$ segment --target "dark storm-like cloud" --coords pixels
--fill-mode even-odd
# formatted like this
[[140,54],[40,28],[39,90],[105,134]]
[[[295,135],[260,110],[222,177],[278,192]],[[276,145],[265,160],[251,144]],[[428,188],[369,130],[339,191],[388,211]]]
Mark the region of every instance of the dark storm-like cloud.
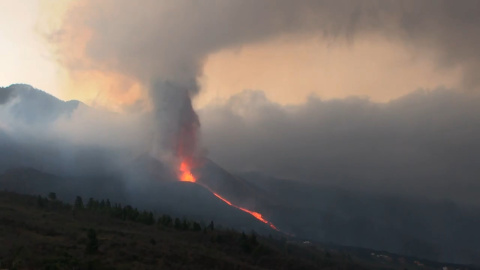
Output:
[[227,168],[239,171],[262,171],[281,178],[288,178],[350,188],[357,190],[390,192],[432,198],[447,198],[460,202],[479,203],[480,184],[477,179],[479,174],[480,144],[477,139],[480,135],[480,100],[452,91],[439,89],[434,91],[418,91],[385,104],[374,103],[362,98],[353,98],[325,101],[312,97],[304,104],[296,106],[282,106],[271,102],[259,91],[247,91],[232,97],[228,102],[203,109],[200,114],[203,125],[202,137],[211,157]]
[[[59,60],[72,69],[93,68],[119,71],[150,83],[154,78],[172,82],[194,93],[198,91],[195,80],[202,72],[202,63],[208,55],[220,50],[263,41],[283,35],[289,35],[300,40],[301,35],[352,41],[373,34],[404,43],[426,54],[434,54],[440,66],[459,66],[464,70],[466,86],[475,86],[480,59],[477,52],[480,41],[480,2],[467,0],[459,1],[438,0],[416,1],[377,1],[371,0],[349,1],[318,0],[240,1],[229,0],[225,1],[147,1],[137,2],[124,0],[114,1],[90,1],[73,3],[60,30],[50,36],[52,42],[58,45]],[[72,55],[72,47],[79,37],[89,36],[85,40],[85,55]],[[93,61],[85,61],[84,56]]]
[[[151,0],[139,2],[124,0],[90,1],[73,2],[59,30],[48,37],[55,46],[58,58],[62,64],[71,70],[95,70],[120,73],[137,79],[144,85],[149,86],[150,99],[154,108],[157,133],[153,148],[175,155],[173,150],[180,132],[187,126],[192,126],[196,123],[183,123],[182,119],[195,119],[193,110],[180,115],[178,109],[186,104],[190,108],[190,98],[200,90],[197,79],[202,73],[203,64],[208,55],[224,49],[235,48],[284,36],[301,42],[304,37],[317,37],[335,42],[353,42],[357,39],[369,38],[373,35],[399,42],[410,47],[420,55],[433,56],[439,68],[459,68],[463,71],[464,91],[477,88],[480,58],[477,50],[480,40],[480,5],[478,1],[380,1],[370,0],[350,1],[342,0],[258,1],[254,0],[236,1],[231,0],[223,1],[157,1]],[[186,142],[196,148],[195,135]],[[178,102],[161,107],[166,101]],[[178,96],[171,89],[182,92]],[[165,146],[165,141],[174,143]],[[162,154],[152,153],[158,157]],[[183,100],[175,97],[182,96]]]

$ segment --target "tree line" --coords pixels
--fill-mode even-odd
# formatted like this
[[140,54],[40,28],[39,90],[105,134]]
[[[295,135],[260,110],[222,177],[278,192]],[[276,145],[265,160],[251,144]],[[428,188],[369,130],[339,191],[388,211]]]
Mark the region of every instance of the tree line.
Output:
[[55,193],[54,192],[50,192],[47,197],[37,196],[37,206],[44,208],[49,206],[54,207],[71,208],[74,213],[77,212],[86,211],[101,212],[110,216],[116,218],[126,221],[130,221],[147,225],[152,225],[156,224],[159,226],[185,231],[204,231],[209,230],[213,231],[215,228],[213,220],[208,225],[203,226],[198,222],[193,220],[176,218],[171,217],[170,215],[164,214],[156,218],[152,211],[140,210],[129,205],[122,206],[122,204],[116,203],[111,203],[109,199],[98,200],[90,197],[85,204],[81,196],[76,196],[73,205],[59,201]]

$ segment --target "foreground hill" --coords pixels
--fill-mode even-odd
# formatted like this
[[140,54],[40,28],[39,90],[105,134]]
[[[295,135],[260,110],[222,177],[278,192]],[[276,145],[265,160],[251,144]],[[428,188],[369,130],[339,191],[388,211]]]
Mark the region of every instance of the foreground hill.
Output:
[[[349,253],[336,249],[329,249],[309,243],[303,243],[285,239],[263,238],[252,232],[246,234],[218,228],[212,223],[205,225],[194,221],[175,219],[162,215],[156,222],[152,212],[139,211],[129,206],[124,207],[105,201],[89,200],[85,207],[81,201],[77,199],[74,206],[56,200],[54,194],[49,195],[49,199],[0,191],[0,268],[15,269],[201,269],[394,269],[415,268],[422,264],[422,269],[440,269],[441,264],[421,262],[410,259],[377,254],[368,258],[359,256],[357,251]],[[454,269],[470,269],[465,267],[450,265]]]
[[[111,176],[83,178],[67,178],[44,172],[31,168],[17,168],[8,170],[0,174],[0,190],[15,192],[33,195],[44,194],[55,192],[58,198],[65,201],[73,201],[77,195],[87,198],[109,198],[113,201],[123,204],[133,204],[137,207],[151,211],[200,220],[214,220],[223,225],[240,230],[250,231],[252,229],[262,234],[276,233],[267,225],[259,221],[250,215],[226,204],[202,186],[192,183],[180,182],[175,179],[166,178],[162,175],[155,175],[155,177],[149,178],[134,187],[130,187],[130,193],[125,192],[121,176],[115,175]],[[130,199],[126,194],[134,194]]]

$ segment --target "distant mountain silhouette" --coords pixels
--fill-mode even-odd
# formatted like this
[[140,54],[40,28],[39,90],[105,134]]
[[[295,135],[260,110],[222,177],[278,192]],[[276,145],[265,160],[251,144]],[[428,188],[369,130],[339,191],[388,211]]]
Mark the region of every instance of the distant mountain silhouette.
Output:
[[14,84],[7,87],[0,87],[0,106],[5,106],[9,105],[9,113],[18,120],[26,123],[27,124],[42,124],[54,121],[61,116],[69,116],[78,106],[85,105],[79,101],[75,100],[67,101],[63,101],[43,91],[26,84]]

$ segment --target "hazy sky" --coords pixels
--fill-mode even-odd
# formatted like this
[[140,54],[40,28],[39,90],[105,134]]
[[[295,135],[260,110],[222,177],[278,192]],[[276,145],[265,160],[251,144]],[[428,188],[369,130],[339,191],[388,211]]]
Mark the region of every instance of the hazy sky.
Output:
[[[271,100],[285,104],[305,102],[309,95],[314,94],[323,99],[342,98],[353,95],[366,96],[377,102],[384,102],[401,96],[420,88],[434,88],[438,86],[457,87],[460,78],[458,70],[438,68],[431,57],[422,56],[404,44],[373,36],[350,43],[332,44],[315,37],[303,37],[296,39],[281,38],[258,44],[248,45],[238,49],[226,50],[213,54],[206,61],[203,80],[205,89],[199,98],[202,104],[216,98],[225,99],[234,93],[238,93],[245,89],[264,90]],[[389,85],[389,89],[385,90],[385,85]]]
[[49,54],[49,50],[41,37],[37,34],[35,29],[39,16],[40,6],[40,2],[36,1],[28,1],[0,0],[0,57],[1,61],[0,66],[0,85],[5,86],[15,83],[28,83],[56,95],[61,95],[58,85],[58,67]]
[[[318,22],[293,22],[291,26],[265,20],[266,27],[257,33],[241,33],[237,41],[236,37],[219,38],[215,33],[209,36],[229,45],[212,46],[188,31],[203,31],[195,34],[209,37],[208,30],[201,28],[190,30],[192,21],[207,24],[202,18],[181,21],[173,18],[159,19],[159,23],[166,24],[165,29],[178,29],[160,33],[149,25],[156,14],[186,14],[190,11],[201,16],[210,12],[219,20],[224,19],[216,13],[215,9],[228,11],[233,2],[213,7],[211,1],[201,9],[186,1],[176,4],[165,2],[151,2],[126,8],[125,2],[106,1],[100,4],[90,1],[77,1],[72,4],[72,12],[63,12],[69,1],[19,1],[1,0],[4,7],[0,11],[0,45],[2,61],[0,68],[0,84],[4,86],[18,82],[28,83],[64,99],[79,99],[89,104],[106,106],[114,109],[135,106],[139,99],[145,99],[145,82],[139,81],[127,71],[113,68],[104,69],[97,60],[97,66],[79,71],[72,68],[61,59],[66,52],[55,53],[59,48],[46,43],[45,35],[54,33],[75,38],[65,44],[74,46],[68,47],[71,61],[99,56],[91,55],[92,51],[78,52],[81,43],[98,47],[98,53],[105,53],[94,40],[89,42],[85,30],[104,19],[109,30],[100,25],[94,29],[109,38],[107,45],[114,48],[125,42],[124,48],[132,47],[126,39],[164,42],[166,35],[179,36],[176,40],[181,44],[183,31],[193,37],[190,41],[200,40],[198,46],[205,58],[199,62],[202,67],[197,77],[202,91],[194,102],[201,107],[210,102],[227,99],[232,95],[246,89],[263,90],[272,101],[284,104],[297,104],[305,101],[307,97],[313,94],[323,99],[340,98],[353,95],[368,96],[371,100],[383,102],[396,98],[420,88],[432,89],[437,87],[458,88],[463,79],[464,66],[454,61],[446,65],[436,46],[428,47],[423,39],[415,37],[416,33],[412,30],[406,38],[390,37],[383,32],[373,31],[351,38],[335,39],[310,30],[280,30],[276,28],[315,28]],[[296,5],[291,1],[280,1],[277,14],[290,6],[311,6],[315,9],[334,14],[343,12],[341,8],[326,1],[324,7],[305,0]],[[240,12],[250,12],[257,7],[258,16],[278,16],[278,20],[286,18],[281,14],[273,15],[267,10],[268,6],[247,2]],[[231,26],[213,28],[226,29],[234,35],[243,22],[241,18],[232,18]],[[432,7],[432,18],[444,12],[445,3],[441,1]],[[425,22],[418,22],[434,32],[424,38],[433,40],[440,35]],[[117,34],[117,27],[131,31],[124,36]],[[150,34],[155,35],[155,30],[160,39],[149,40],[143,35]],[[419,5],[419,13],[424,11],[425,5]],[[358,29],[362,28],[362,19],[358,19]],[[96,7],[105,13],[92,12]],[[186,47],[175,43],[174,47]],[[137,55],[140,62],[146,60]],[[407,10],[411,2],[406,1]],[[258,38],[263,34],[269,38]],[[305,11],[297,7],[299,13]],[[154,69],[159,67],[147,65]]]

